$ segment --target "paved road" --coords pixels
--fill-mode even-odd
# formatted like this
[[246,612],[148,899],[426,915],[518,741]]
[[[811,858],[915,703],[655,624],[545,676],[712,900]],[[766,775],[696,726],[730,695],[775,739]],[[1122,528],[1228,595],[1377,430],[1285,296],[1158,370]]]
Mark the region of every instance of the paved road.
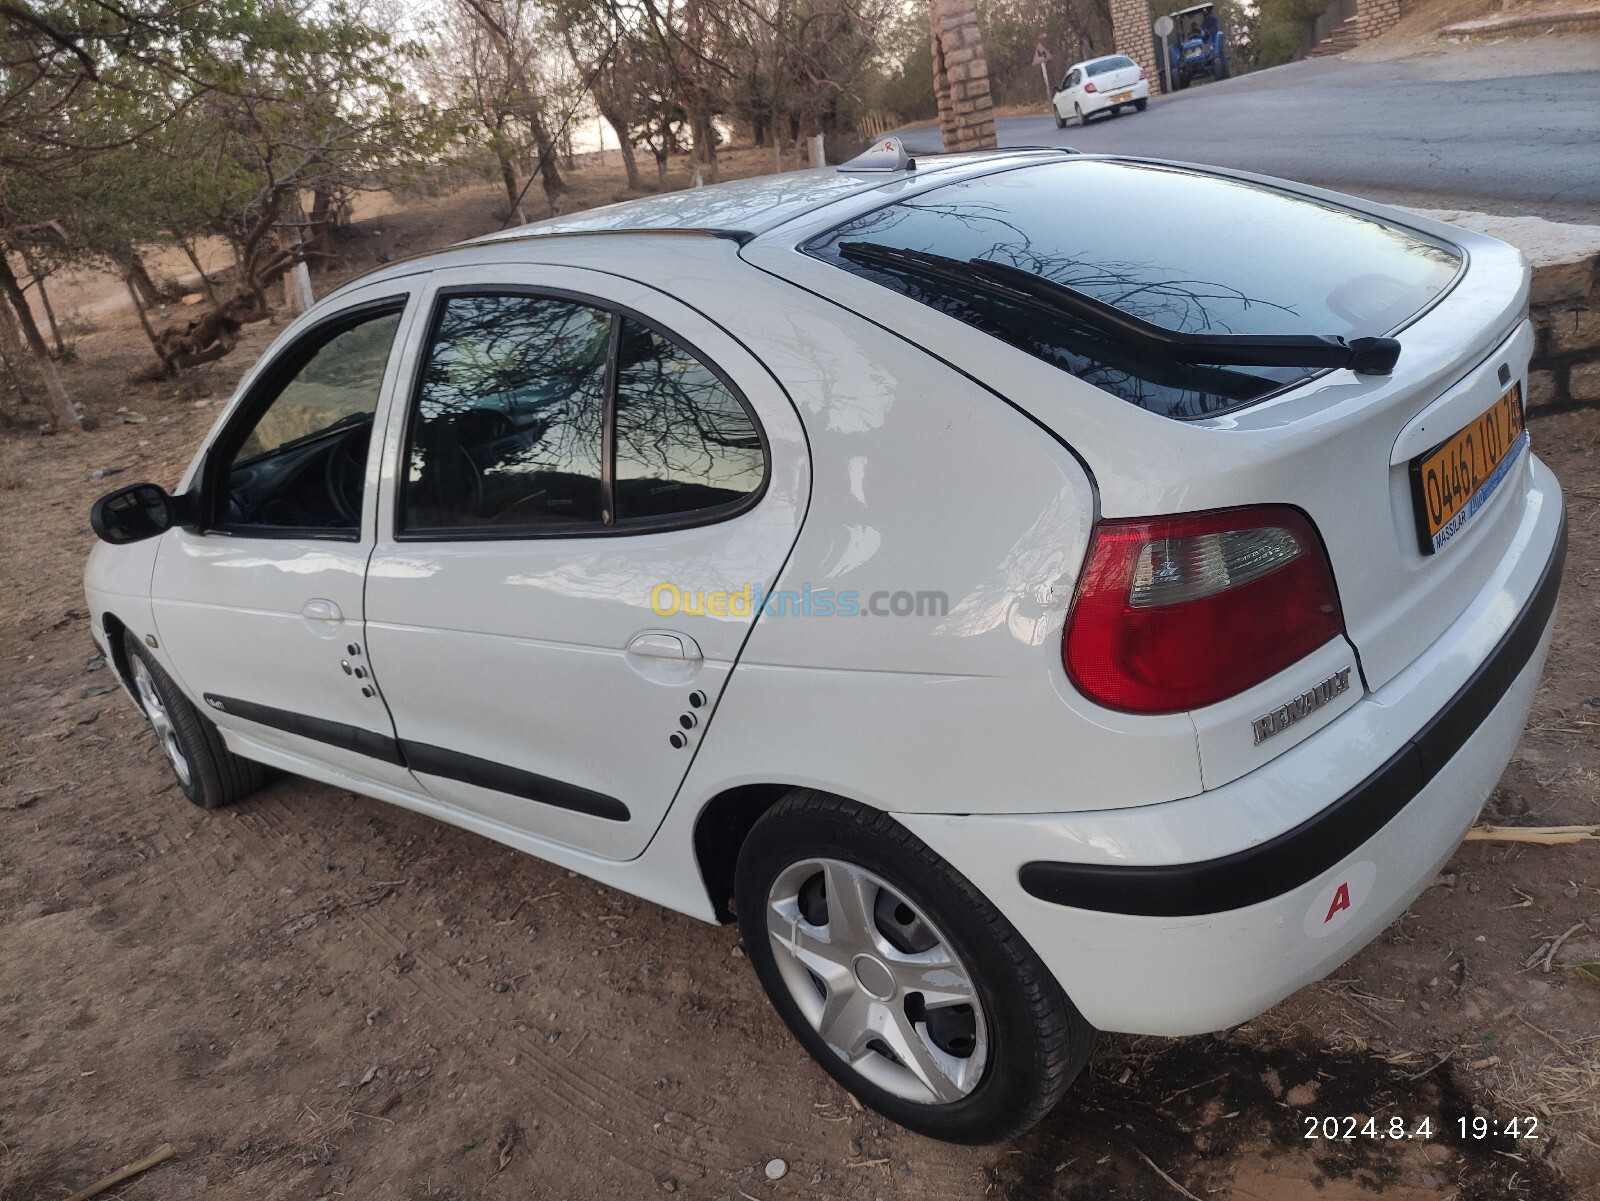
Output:
[[[1086,128],[1057,129],[1041,103],[1041,115],[1000,119],[1001,145],[1070,145],[1086,151],[1137,154],[1235,167],[1322,185],[1395,203],[1533,215],[1600,225],[1600,39],[1561,39],[1560,44],[1529,42],[1498,48],[1453,48],[1383,63],[1328,59],[1311,60],[1214,84],[1200,85],[1156,102],[1143,114],[1093,118]],[[938,149],[937,130],[922,129],[907,135],[907,142],[926,153]]]

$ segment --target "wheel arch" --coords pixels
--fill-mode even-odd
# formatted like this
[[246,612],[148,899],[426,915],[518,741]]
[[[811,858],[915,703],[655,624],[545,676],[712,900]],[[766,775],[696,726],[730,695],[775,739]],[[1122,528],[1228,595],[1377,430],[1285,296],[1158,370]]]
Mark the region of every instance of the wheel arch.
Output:
[[133,679],[125,641],[128,627],[118,616],[108,610],[102,617],[102,628],[111,662],[125,689],[133,695]]
[[734,877],[740,851],[757,821],[782,798],[796,789],[796,785],[780,783],[752,783],[729,788],[713,796],[700,810],[693,827],[693,851],[703,885],[719,922],[727,923],[733,920]]

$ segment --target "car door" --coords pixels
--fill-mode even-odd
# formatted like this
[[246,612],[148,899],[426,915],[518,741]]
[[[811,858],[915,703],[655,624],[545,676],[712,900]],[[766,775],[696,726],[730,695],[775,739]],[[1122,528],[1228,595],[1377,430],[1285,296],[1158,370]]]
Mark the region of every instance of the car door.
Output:
[[506,267],[487,288],[483,269],[439,276],[405,421],[391,427],[382,476],[378,541],[367,577],[368,636],[382,671],[402,751],[416,776],[437,799],[521,831],[610,858],[632,858],[648,844],[701,743],[743,642],[797,535],[807,494],[809,467],[799,420],[774,378],[728,333],[654,289],[605,274],[569,268]]
[[190,696],[208,706],[217,725],[248,744],[245,752],[289,767],[302,758],[415,791],[415,783],[397,760],[393,731],[363,633],[363,585],[375,532],[374,495],[386,401],[398,372],[411,305],[406,287],[389,284],[354,293],[337,309],[314,318],[259,365],[210,442],[191,484],[200,517],[195,526],[163,535],[152,578],[153,613],[161,649]]

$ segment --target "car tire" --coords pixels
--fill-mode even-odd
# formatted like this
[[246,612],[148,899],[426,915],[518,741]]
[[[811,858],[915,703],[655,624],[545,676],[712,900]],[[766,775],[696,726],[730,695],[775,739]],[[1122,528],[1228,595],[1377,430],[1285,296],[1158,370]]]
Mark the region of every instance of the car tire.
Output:
[[[735,899],[745,950],[768,996],[797,1040],[849,1093],[891,1120],[924,1136],[961,1144],[991,1144],[1025,1132],[1050,1110],[1087,1061],[1096,1034],[1017,930],[971,883],[893,818],[869,807],[811,790],[795,790],[762,816],[741,848],[736,870]],[[937,976],[921,974],[931,963],[940,969]],[[830,896],[851,898],[842,910]]]
[[1055,108],[1052,103],[1052,115],[1055,126],[1058,130],[1066,128],[1067,122]]
[[216,809],[240,800],[259,789],[270,777],[268,768],[229,752],[215,726],[189,702],[171,678],[129,631],[124,633],[124,645],[130,672],[130,687],[156,735],[180,788],[191,802],[204,809]]
[[1087,125],[1087,117],[1082,110],[1081,105],[1075,102],[1074,109],[1077,122],[1080,127]]
[[1148,99],[1141,99],[1134,101],[1133,106],[1136,112],[1142,112],[1146,111],[1148,104]]

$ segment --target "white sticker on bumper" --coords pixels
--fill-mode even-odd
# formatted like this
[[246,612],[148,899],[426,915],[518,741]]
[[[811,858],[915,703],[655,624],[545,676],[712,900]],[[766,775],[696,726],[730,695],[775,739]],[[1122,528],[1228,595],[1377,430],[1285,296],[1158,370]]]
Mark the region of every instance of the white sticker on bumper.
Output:
[[1318,895],[1304,915],[1304,933],[1311,938],[1320,938],[1334,933],[1347,923],[1371,894],[1378,870],[1372,861],[1359,861],[1343,869]]

